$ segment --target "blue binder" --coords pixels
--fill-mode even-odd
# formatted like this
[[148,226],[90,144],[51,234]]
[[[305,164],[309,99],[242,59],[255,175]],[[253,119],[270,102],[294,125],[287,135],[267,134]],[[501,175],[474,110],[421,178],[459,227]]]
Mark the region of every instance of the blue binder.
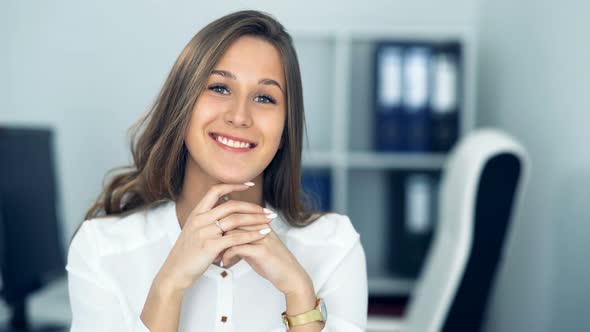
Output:
[[403,53],[402,82],[402,100],[403,110],[401,119],[405,134],[404,139],[403,150],[407,152],[428,152],[430,149],[430,120],[429,99],[430,77],[429,72],[431,57],[431,47],[427,44],[417,44],[417,43],[406,48]]
[[329,211],[332,209],[331,204],[331,179],[329,170],[321,169],[304,169],[302,172],[302,189],[309,195],[312,200],[312,209],[317,209],[321,211]]
[[404,44],[391,42],[381,42],[377,44],[375,51],[374,72],[375,76],[374,103],[375,117],[374,130],[374,150],[379,151],[398,151],[403,149],[404,145],[404,131],[402,115],[402,59]]

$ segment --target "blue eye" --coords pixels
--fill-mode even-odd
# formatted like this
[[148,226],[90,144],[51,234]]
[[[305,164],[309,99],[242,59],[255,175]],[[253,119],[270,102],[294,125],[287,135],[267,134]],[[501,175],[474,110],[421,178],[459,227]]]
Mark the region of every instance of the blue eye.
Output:
[[[217,92],[222,89],[227,91],[227,88],[223,85],[213,85],[209,87],[209,89],[214,91]],[[224,94],[223,92],[222,94]]]
[[[225,85],[217,84],[216,84],[209,86],[208,89],[213,91],[219,93],[226,95],[229,94],[229,91]],[[257,95],[256,98],[262,98],[266,101],[261,102],[267,104],[269,103],[272,104],[276,104],[276,103],[275,99],[268,95]],[[224,93],[223,91],[224,90],[228,93]]]
[[271,97],[267,95],[258,95],[257,98],[267,98],[265,99],[269,101],[267,102],[263,102],[266,103],[270,103],[274,104],[276,103],[274,99]]

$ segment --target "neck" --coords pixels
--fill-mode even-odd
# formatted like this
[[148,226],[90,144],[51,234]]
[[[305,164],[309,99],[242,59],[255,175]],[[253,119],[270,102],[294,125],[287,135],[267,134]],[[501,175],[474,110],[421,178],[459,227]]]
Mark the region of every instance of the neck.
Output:
[[[188,158],[184,176],[182,192],[176,202],[176,212],[179,220],[178,221],[181,229],[183,228],[187,218],[190,213],[203,198],[213,185],[223,183],[217,179],[212,177],[204,172],[189,158]],[[260,174],[253,179],[244,181],[250,181],[255,183],[254,187],[249,188],[244,191],[236,191],[225,195],[231,200],[246,201],[260,206],[264,206],[262,191],[263,185],[263,176]],[[220,199],[213,207],[214,208],[223,203],[224,201]]]

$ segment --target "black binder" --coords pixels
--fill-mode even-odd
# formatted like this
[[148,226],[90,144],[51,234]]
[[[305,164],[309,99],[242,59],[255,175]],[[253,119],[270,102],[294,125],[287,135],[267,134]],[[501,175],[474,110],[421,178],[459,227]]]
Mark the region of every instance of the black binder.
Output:
[[390,180],[393,200],[392,212],[390,219],[393,224],[390,236],[391,242],[390,271],[395,275],[408,278],[415,278],[419,276],[426,255],[430,247],[436,224],[438,209],[438,196],[440,171],[401,171],[392,173]]
[[459,113],[462,98],[461,89],[462,66],[461,65],[461,48],[458,42],[439,43],[436,47],[434,45],[431,71],[432,81],[432,85],[430,102],[431,116],[431,129],[430,140],[431,150],[435,152],[449,152],[458,139],[459,133]]

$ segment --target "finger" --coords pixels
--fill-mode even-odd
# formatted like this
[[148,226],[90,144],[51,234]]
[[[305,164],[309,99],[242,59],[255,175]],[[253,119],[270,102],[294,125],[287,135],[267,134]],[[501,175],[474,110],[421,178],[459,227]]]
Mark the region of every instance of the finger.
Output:
[[242,244],[244,245],[239,245],[228,248],[225,252],[222,257],[222,261],[226,264],[232,264],[236,260],[240,258],[244,258],[259,257],[262,255],[263,246],[252,244]]
[[267,236],[270,232],[272,230],[268,227],[266,232],[261,233],[261,231],[255,231],[241,232],[220,237],[214,241],[215,251],[220,252],[223,250],[233,246],[244,244],[260,240]]
[[[219,221],[220,227],[214,221],[210,222],[204,226],[194,229],[194,231],[199,232],[201,238],[218,238],[223,235],[227,235],[238,232],[251,231],[258,231],[269,227],[269,223],[273,220],[258,214],[254,215],[250,214],[251,215],[242,214],[243,218],[248,220],[241,220],[237,216],[241,214],[234,214]],[[252,224],[254,225],[234,226],[237,224],[243,224]]]
[[248,226],[252,226],[256,225],[261,227],[252,230],[257,230],[262,228],[276,217],[276,214],[272,215],[263,215],[258,213],[254,214],[235,213],[219,220],[221,226],[225,232],[232,230],[236,228],[240,228]]
[[221,237],[224,233],[221,228],[214,223],[210,223],[212,224],[207,225],[204,227],[194,230],[199,233],[200,237],[206,239],[213,238],[217,238]]
[[[251,231],[259,231],[268,227],[264,225],[259,225],[257,226],[246,226],[234,229],[224,233],[224,237],[225,236],[237,233],[245,233]],[[249,244],[259,244],[264,243],[261,241],[264,241],[266,237],[265,237],[258,240],[250,242]]]
[[265,228],[270,227],[266,225],[252,225],[250,226],[243,226],[237,227],[233,229],[229,230],[224,233],[224,235],[228,235],[239,232],[254,231],[258,231]]
[[[229,200],[225,203],[214,208],[202,214],[200,220],[205,224],[213,223],[217,220],[225,219],[231,215],[240,213],[245,214],[254,214],[258,217],[262,219],[266,213],[264,208],[256,204],[244,201]],[[273,219],[276,217],[276,213],[272,214]],[[222,226],[226,231],[229,227]],[[266,209],[267,212],[271,210]]]
[[195,215],[203,213],[212,209],[218,201],[222,196],[235,191],[243,191],[251,187],[251,186],[244,184],[216,184],[211,187],[200,201],[191,212],[191,215]]

